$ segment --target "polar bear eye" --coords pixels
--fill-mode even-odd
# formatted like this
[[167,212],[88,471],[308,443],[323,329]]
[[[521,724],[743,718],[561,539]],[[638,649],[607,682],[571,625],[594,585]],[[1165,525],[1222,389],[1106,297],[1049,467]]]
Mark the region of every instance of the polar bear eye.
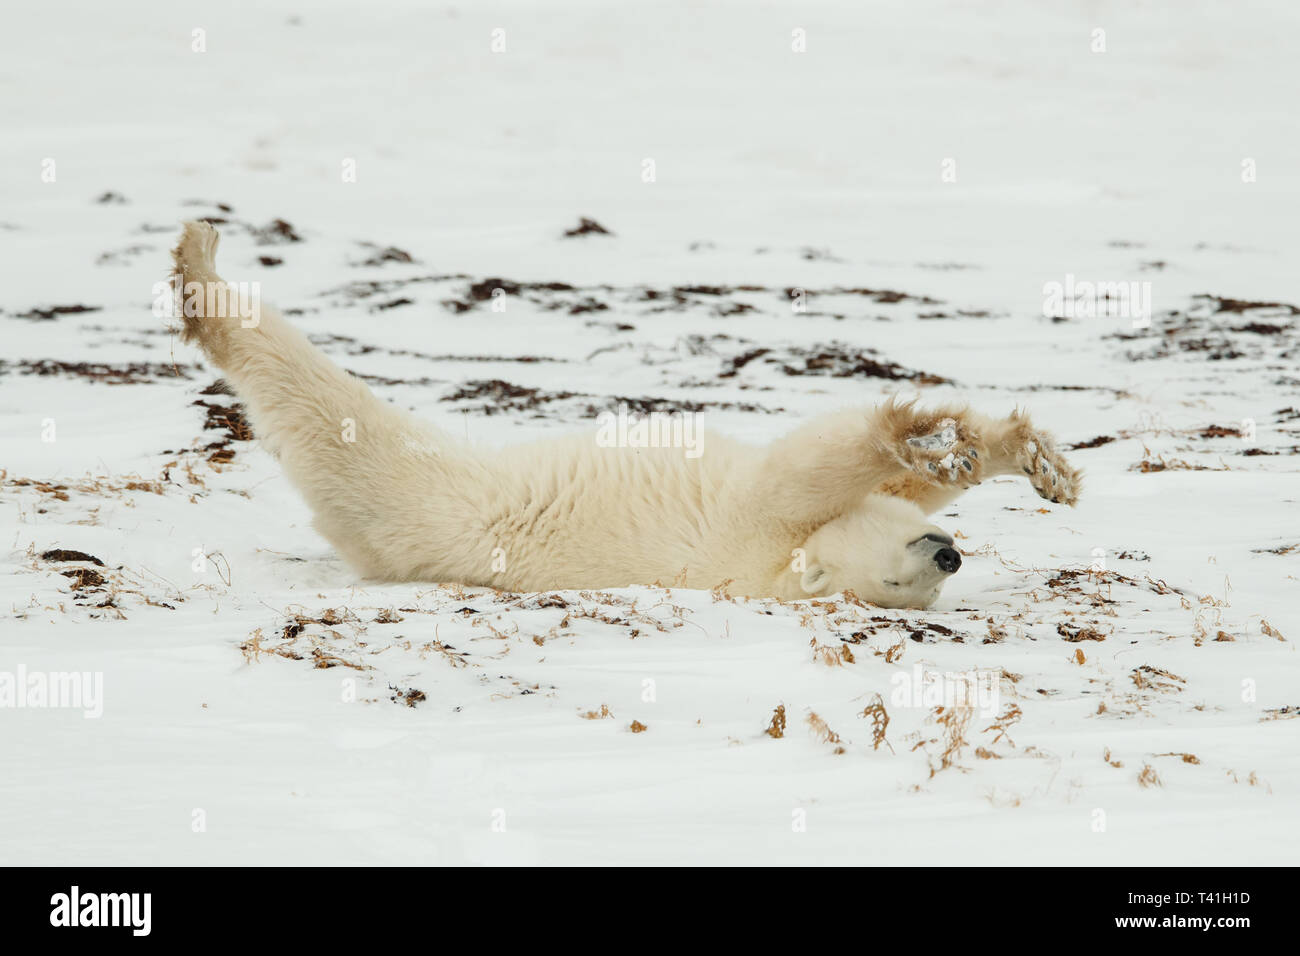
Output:
[[886,586],[895,587],[901,586],[900,582],[895,580],[885,579],[883,582]]

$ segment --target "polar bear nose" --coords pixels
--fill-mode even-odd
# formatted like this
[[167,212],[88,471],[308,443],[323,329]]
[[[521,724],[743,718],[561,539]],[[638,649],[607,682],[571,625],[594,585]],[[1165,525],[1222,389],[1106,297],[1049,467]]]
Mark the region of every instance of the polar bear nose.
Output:
[[938,567],[944,572],[950,574],[956,572],[961,565],[962,561],[960,553],[952,547],[945,547],[940,549],[935,553],[934,560]]

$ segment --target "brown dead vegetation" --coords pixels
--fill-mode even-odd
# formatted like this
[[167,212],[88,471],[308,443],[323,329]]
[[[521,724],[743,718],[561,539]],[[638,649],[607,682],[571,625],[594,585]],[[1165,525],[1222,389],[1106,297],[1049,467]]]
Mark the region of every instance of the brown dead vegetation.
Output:
[[878,692],[860,715],[871,720],[872,726],[873,750],[877,750],[882,743],[889,747],[890,751],[893,752],[893,748],[886,739],[886,734],[890,719],[881,696]]
[[937,773],[955,766],[955,761],[960,757],[962,750],[971,745],[965,737],[975,710],[969,707],[949,707],[939,706],[927,717],[927,722],[933,722],[941,728],[941,736],[936,740],[922,741],[916,746],[921,746],[927,743],[938,743],[941,749],[937,755],[937,766],[932,756],[929,776],[933,778]]
[[779,704],[775,709],[768,727],[764,731],[765,734],[775,739],[780,739],[784,737],[787,724],[786,710],[784,704]]
[[1156,771],[1148,764],[1144,764],[1143,768],[1137,776],[1137,781],[1140,787],[1144,788],[1157,787],[1162,787],[1163,783]]
[[833,753],[842,755],[846,752],[842,738],[830,728],[826,721],[815,712],[810,710],[806,719],[808,725],[814,737],[819,741],[834,746]]
[[1185,689],[1185,679],[1168,671],[1148,665],[1142,665],[1130,671],[1130,676],[1135,686],[1141,690],[1148,690],[1165,693],[1177,693]]

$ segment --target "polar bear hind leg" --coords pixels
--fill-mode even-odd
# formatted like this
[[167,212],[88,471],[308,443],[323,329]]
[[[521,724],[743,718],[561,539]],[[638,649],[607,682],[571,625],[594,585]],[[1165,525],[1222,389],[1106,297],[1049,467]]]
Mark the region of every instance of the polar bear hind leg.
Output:
[[466,509],[454,506],[458,495],[475,494],[470,460],[454,440],[377,398],[362,382],[342,369],[272,309],[260,306],[250,314],[237,308],[235,292],[216,273],[217,230],[206,222],[188,222],[174,254],[174,272],[182,285],[179,307],[183,339],[197,344],[220,369],[248,411],[255,436],[273,453],[314,512],[316,527],[359,572],[368,577],[392,580],[465,578],[437,565],[435,556],[467,546]]

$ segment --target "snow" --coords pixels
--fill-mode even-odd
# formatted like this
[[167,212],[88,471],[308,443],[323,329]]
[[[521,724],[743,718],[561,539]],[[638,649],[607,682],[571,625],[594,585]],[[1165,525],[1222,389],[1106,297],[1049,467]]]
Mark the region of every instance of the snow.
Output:
[[[2,863],[1293,863],[1297,854],[1300,515],[1296,231],[1300,146],[1293,117],[1295,5],[1272,3],[656,3],[235,3],[196,9],[146,0],[122,9],[78,0],[7,8],[0,57],[0,250],[7,265],[0,291],[0,671],[102,673],[102,718],[72,708],[0,707]],[[1022,480],[993,479],[936,517],[965,553],[963,566],[931,611],[884,611],[842,599],[796,606],[672,588],[532,595],[358,582],[310,528],[308,511],[265,451],[204,424],[234,399],[202,392],[219,377],[149,310],[182,217],[222,217],[224,276],[250,282],[381,395],[485,446],[590,428],[623,398],[666,412],[701,404],[710,429],[765,442],[817,413],[902,392],[1004,413],[1021,404],[1065,445],[1115,439],[1068,453],[1087,473],[1078,509],[1046,506]],[[1151,327],[1119,315],[1046,317],[1045,284],[1151,282]],[[919,664],[925,673],[996,674],[997,718],[894,696]],[[469,287],[489,279],[521,283],[498,313]],[[52,548],[93,554],[103,567],[41,558]],[[264,242],[274,219],[289,223],[301,242]],[[877,694],[890,719],[879,746],[869,712]],[[586,215],[614,234],[562,237]],[[807,53],[791,52],[793,29],[806,29]],[[782,705],[784,736],[765,734]]]

